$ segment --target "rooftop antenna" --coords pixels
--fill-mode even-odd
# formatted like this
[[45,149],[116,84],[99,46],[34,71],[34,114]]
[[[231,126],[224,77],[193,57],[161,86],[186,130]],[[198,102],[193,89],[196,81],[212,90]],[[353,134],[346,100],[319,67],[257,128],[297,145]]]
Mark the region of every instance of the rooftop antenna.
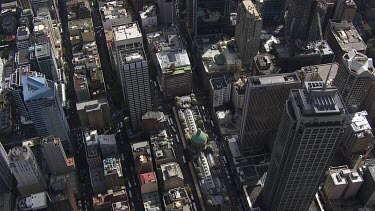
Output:
[[334,55],[332,62],[330,66],[330,68],[325,81],[323,85],[323,91],[325,91],[327,86],[328,81],[331,71],[333,65],[335,60],[336,55]]

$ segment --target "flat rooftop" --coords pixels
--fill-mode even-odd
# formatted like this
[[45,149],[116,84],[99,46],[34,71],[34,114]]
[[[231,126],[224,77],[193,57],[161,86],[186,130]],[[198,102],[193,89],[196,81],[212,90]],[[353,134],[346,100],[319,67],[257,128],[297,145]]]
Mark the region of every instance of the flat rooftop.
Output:
[[299,83],[300,83],[300,80],[297,74],[295,73],[286,73],[284,74],[268,75],[249,77],[249,79],[248,80],[252,87],[253,86],[264,86],[280,84]]
[[122,25],[114,26],[112,27],[114,41],[119,41],[128,39],[141,38],[142,36],[142,34],[139,27],[137,22],[135,22],[131,23]]
[[185,73],[186,71],[191,72],[191,66],[189,58],[186,50],[184,48],[183,50],[179,50],[166,52],[162,52],[156,53],[157,58],[160,66],[163,71],[163,73],[172,72],[173,72],[173,74],[181,73]]
[[123,17],[128,17],[129,15],[128,11],[127,10],[123,1],[113,1],[109,2],[106,2],[100,9],[103,13],[104,17],[104,21],[106,20],[117,19]]
[[144,61],[146,60],[146,58],[145,54],[143,50],[137,50],[133,51],[120,51],[120,57],[121,57],[123,62],[126,63],[132,63]]
[[354,26],[353,23],[346,20],[331,20],[331,31],[333,35],[340,47],[343,51],[348,52],[352,49],[354,49],[358,51],[365,52],[367,47],[366,43],[365,43],[357,30]]
[[123,176],[122,171],[121,163],[119,158],[108,158],[103,160],[104,171],[104,175],[108,175],[117,174],[119,178]]
[[80,29],[82,30],[93,29],[93,23],[91,18],[87,18],[85,19],[72,20],[70,21],[68,23],[69,30],[73,30]]

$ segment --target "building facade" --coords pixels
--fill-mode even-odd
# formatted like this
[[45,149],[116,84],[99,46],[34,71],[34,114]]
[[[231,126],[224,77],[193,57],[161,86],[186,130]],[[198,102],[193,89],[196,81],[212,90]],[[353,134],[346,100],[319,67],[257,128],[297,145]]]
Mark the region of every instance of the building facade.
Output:
[[272,155],[265,182],[263,192],[263,200],[266,206],[267,210],[293,210],[308,211],[312,201],[341,141],[345,127],[349,118],[338,95],[338,90],[334,87],[328,86],[322,81],[305,82],[305,89],[300,89],[292,90],[285,106]]
[[339,93],[344,104],[346,108],[349,113],[353,113],[357,112],[365,97],[367,90],[374,79],[374,75],[375,71],[372,58],[369,58],[365,55],[356,51],[357,50],[352,50],[348,53],[344,54],[341,61],[339,65],[339,69],[333,83],[338,89]]
[[53,136],[60,138],[62,144],[65,150],[72,151],[69,135],[70,131],[65,115],[56,87],[55,83],[48,82],[45,78],[41,77],[28,77],[22,76],[23,94],[25,104],[31,118],[38,134],[40,137]]
[[237,10],[237,19],[235,31],[235,36],[240,56],[245,67],[251,68],[253,64],[253,58],[257,55],[260,43],[260,37],[262,26],[263,21],[261,16],[257,10],[252,2],[248,0],[245,0],[240,3]]
[[274,138],[273,136],[279,127],[285,102],[288,98],[291,89],[296,89],[301,87],[301,83],[300,79],[296,73],[285,73],[287,74],[256,76],[248,77],[247,84],[240,133],[240,141],[241,149],[246,150],[253,151],[256,153],[264,148],[264,146]]

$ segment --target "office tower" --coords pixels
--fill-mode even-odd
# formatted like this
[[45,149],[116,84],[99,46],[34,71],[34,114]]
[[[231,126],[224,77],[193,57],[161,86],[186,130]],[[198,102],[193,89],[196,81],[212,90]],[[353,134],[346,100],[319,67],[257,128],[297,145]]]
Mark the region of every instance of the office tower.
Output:
[[26,50],[27,49],[31,46],[31,36],[29,28],[28,28],[25,26],[21,26],[17,28],[17,34],[16,39],[17,37],[16,43],[18,51],[22,50]]
[[165,98],[172,99],[177,96],[187,95],[192,92],[193,76],[192,69],[187,51],[185,49],[181,50],[176,50],[164,51],[156,53],[157,60],[159,65],[158,72],[158,80],[163,91]]
[[19,5],[22,10],[31,9],[31,7],[30,0],[17,0],[17,4]]
[[292,210],[307,211],[310,206],[312,201],[341,141],[343,132],[349,118],[339,97],[338,90],[334,87],[328,86],[322,81],[313,81],[309,82],[305,82],[305,88],[301,89],[291,90],[289,98],[286,103],[280,124],[265,182],[263,192],[263,201],[267,210]]
[[354,1],[355,0],[338,0],[336,4],[336,7],[333,19],[340,20],[344,19],[348,21],[353,21],[356,11],[357,7]]
[[55,56],[51,48],[49,43],[45,43],[43,44],[39,44],[34,46],[32,51],[30,55],[33,60],[34,60],[36,65],[35,65],[37,70],[45,75],[48,80],[57,81],[59,81],[61,78],[56,61]]
[[187,6],[186,10],[188,18],[188,26],[192,32],[191,34],[196,36],[199,35],[205,35],[210,34],[223,33],[228,26],[230,22],[229,15],[229,0],[186,0],[186,6]]
[[296,72],[292,73],[289,73],[273,75],[255,76],[248,78],[246,87],[244,105],[240,133],[240,143],[242,151],[249,151],[252,153],[256,153],[263,149],[264,145],[268,144],[272,145],[271,140],[275,139],[272,134],[276,134],[280,122],[286,99],[287,101],[291,89],[296,89],[301,87],[301,81]]
[[130,111],[130,118],[133,130],[138,130],[142,129],[142,116],[152,108],[151,104],[150,83],[148,71],[148,61],[143,49],[143,44],[142,35],[138,25],[135,21],[134,23],[119,25],[112,28],[114,36],[113,41],[113,52],[114,56],[117,60],[117,68],[121,83],[124,99],[128,106]]
[[366,118],[368,112],[364,111],[351,114],[350,126],[347,127],[345,133],[343,140],[342,151],[344,155],[347,160],[354,160],[358,158],[357,156],[364,155],[368,149],[369,145],[373,143],[374,139],[374,135],[373,135],[371,126]]
[[30,77],[22,76],[23,94],[24,101],[29,114],[39,136],[42,137],[50,136],[51,135],[60,138],[62,144],[65,150],[71,151],[71,147],[69,133],[70,130],[63,110],[62,105],[57,92],[56,84],[49,82],[43,77]]
[[258,0],[257,5],[261,2],[261,11],[259,11],[261,14],[263,21],[263,25],[266,26],[274,26],[282,23],[284,18],[284,12],[286,1],[287,0],[268,0],[260,1]]
[[325,4],[320,2],[320,0],[290,0],[289,8],[287,14],[285,27],[285,31],[287,39],[292,40],[300,39],[303,40],[310,40],[312,41],[322,39],[321,25],[324,20],[326,9]]
[[9,167],[9,162],[6,151],[5,150],[3,147],[3,146],[0,142],[0,194],[3,194],[9,191],[13,191],[13,185],[15,184],[13,180],[13,177],[11,171]]
[[211,86],[209,92],[209,99],[211,103],[212,101],[212,105],[214,108],[222,105],[225,103],[229,103],[231,99],[231,93],[233,81],[233,79],[226,75],[222,76],[224,77],[219,77],[211,78],[209,81]]
[[100,153],[100,145],[97,131],[95,130],[91,131],[88,131],[84,132],[85,141],[86,147],[86,156],[87,162],[91,170],[92,167],[93,168],[101,167],[102,165],[102,161]]
[[359,192],[359,196],[360,200],[363,204],[367,206],[371,206],[375,205],[375,167],[374,165],[370,165],[365,168],[365,171],[363,176],[364,182]]
[[244,0],[239,5],[237,11],[237,19],[235,31],[235,37],[237,45],[238,50],[243,63],[245,67],[252,68],[253,58],[257,55],[260,42],[260,37],[262,25],[263,20],[254,5],[250,0]]
[[349,113],[355,113],[359,108],[371,83],[374,79],[374,69],[373,62],[372,58],[368,58],[365,54],[359,53],[355,50],[351,50],[351,51],[345,54],[342,58],[339,65],[339,69],[335,78],[332,85],[336,86],[340,95],[341,99]]
[[52,137],[47,137],[42,139],[41,142],[41,148],[43,156],[48,166],[49,172],[53,174],[63,174],[68,173],[74,170],[74,166],[68,166],[68,161],[64,150],[62,146],[59,138],[57,138],[50,136]]
[[38,14],[40,12],[38,11],[43,11],[47,10],[50,11],[52,19],[57,20],[60,22],[59,19],[59,15],[57,9],[56,11],[57,5],[57,1],[59,0],[30,0],[30,1],[34,14]]
[[18,183],[17,187],[21,195],[25,195],[40,192],[46,190],[46,185],[40,168],[34,155],[29,146],[24,145],[22,146],[18,146],[11,149],[8,154],[10,168]]

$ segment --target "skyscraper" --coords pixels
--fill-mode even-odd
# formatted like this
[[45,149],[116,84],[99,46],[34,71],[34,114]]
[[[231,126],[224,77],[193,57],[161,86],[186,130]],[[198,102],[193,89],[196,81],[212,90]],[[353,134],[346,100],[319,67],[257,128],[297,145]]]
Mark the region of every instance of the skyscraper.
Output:
[[62,144],[65,150],[71,151],[71,147],[69,135],[70,130],[66,119],[65,114],[62,108],[61,102],[57,93],[56,84],[48,81],[42,77],[30,77],[22,76],[23,94],[25,104],[31,118],[38,134],[41,137],[51,136],[50,135],[60,138]]
[[292,73],[288,73],[275,75],[253,76],[248,78],[246,88],[243,113],[240,132],[240,143],[242,150],[249,151],[252,153],[257,153],[257,151],[262,150],[264,145],[272,139],[272,134],[275,134],[279,126],[280,121],[285,103],[288,98],[291,89],[296,89],[301,87],[301,81],[296,72]]
[[3,147],[3,146],[0,142],[0,195],[5,193],[13,189],[13,186],[11,185],[14,185],[13,177],[11,173],[11,171],[9,167],[9,162],[6,151],[5,150]]
[[25,145],[21,146],[15,147],[10,150],[8,155],[10,168],[18,183],[17,187],[22,196],[24,195],[36,193],[44,191],[46,188],[46,184],[43,178],[43,175],[34,155],[32,151],[29,146]]
[[367,90],[374,79],[374,75],[375,71],[372,58],[368,58],[365,54],[359,53],[355,50],[351,50],[351,51],[345,54],[344,55],[339,65],[339,69],[333,83],[338,89],[341,99],[346,107],[349,113],[353,113],[357,112],[362,102],[365,97]]
[[192,35],[205,35],[210,34],[223,33],[230,23],[229,12],[229,8],[230,0],[186,0],[186,8],[188,19],[188,28],[193,31]]
[[260,43],[260,37],[262,25],[262,19],[260,15],[254,5],[250,0],[244,0],[239,4],[237,12],[237,19],[235,31],[235,38],[237,43],[237,47],[244,65],[251,68],[254,58],[257,54]]
[[322,31],[320,24],[324,21],[324,17],[326,12],[326,8],[325,4],[321,3],[320,0],[290,0],[289,8],[287,12],[287,16],[285,26],[286,37],[291,40],[299,39],[304,40],[316,40],[321,39],[322,34],[321,29]]
[[51,137],[42,138],[41,143],[43,156],[47,163],[50,172],[54,174],[64,174],[73,171],[73,166],[68,166],[68,163],[66,155],[59,138],[56,138],[51,136]]
[[264,0],[261,6],[261,11],[258,11],[262,14],[263,24],[266,26],[274,26],[278,24],[282,23],[284,16],[284,12],[286,0]]
[[290,210],[307,211],[320,184],[341,141],[342,135],[349,118],[339,97],[335,87],[326,87],[323,81],[313,81],[309,82],[305,82],[305,89],[300,89],[292,90],[286,103],[271,158],[263,191],[263,201],[267,210]]

